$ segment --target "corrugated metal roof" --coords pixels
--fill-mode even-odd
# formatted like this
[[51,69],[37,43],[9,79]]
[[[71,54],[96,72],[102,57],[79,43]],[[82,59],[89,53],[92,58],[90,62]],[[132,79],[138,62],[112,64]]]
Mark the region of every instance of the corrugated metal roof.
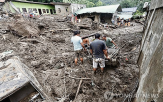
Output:
[[134,7],[130,8],[122,8],[122,12],[136,12],[137,8],[138,7]]
[[126,19],[132,18],[133,15],[126,15],[122,14],[121,16],[120,14],[116,16],[120,17],[121,20],[123,18]]
[[16,0],[12,1],[13,2],[20,2],[25,3],[38,4],[49,5],[53,5],[49,3],[36,2],[30,1],[28,1]]
[[75,15],[83,14],[88,13],[115,13],[116,11],[121,12],[122,12],[122,10],[120,4],[118,4],[116,5],[102,6],[89,8],[81,9],[76,12],[75,11]]

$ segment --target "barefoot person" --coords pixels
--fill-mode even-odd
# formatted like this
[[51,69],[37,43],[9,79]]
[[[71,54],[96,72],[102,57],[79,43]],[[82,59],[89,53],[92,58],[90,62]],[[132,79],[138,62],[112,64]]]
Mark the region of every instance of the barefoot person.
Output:
[[98,66],[99,63],[101,70],[102,74],[105,66],[105,59],[104,54],[108,60],[109,59],[105,44],[105,42],[101,40],[100,39],[100,34],[98,33],[95,34],[95,39],[90,45],[90,51],[92,55],[93,53],[93,65],[94,75],[96,72],[96,70]]
[[79,57],[80,59],[83,64],[83,47],[85,50],[85,48],[82,42],[83,42],[80,36],[80,31],[74,31],[74,35],[71,39],[71,43],[72,42],[74,46],[75,56],[75,65],[77,65],[78,59]]

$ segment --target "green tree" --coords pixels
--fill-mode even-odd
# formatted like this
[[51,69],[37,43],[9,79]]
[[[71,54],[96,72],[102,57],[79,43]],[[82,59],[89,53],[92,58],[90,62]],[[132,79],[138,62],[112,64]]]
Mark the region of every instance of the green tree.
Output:
[[50,0],[53,2],[63,2],[63,0]]
[[122,8],[128,8],[132,7],[131,1],[129,0],[124,0],[120,3]]
[[100,0],[87,0],[95,4],[96,3]]
[[87,1],[86,6],[88,7],[86,8],[93,7],[96,5],[92,2],[88,1]]
[[94,3],[87,0],[63,0],[63,2],[68,3],[73,3],[82,4],[86,4],[87,8],[92,7],[96,6],[95,5]]
[[104,4],[99,0],[98,3],[97,1],[95,5],[98,6],[102,6]]
[[55,2],[63,2],[63,0],[27,0],[27,1],[40,2],[46,3]]

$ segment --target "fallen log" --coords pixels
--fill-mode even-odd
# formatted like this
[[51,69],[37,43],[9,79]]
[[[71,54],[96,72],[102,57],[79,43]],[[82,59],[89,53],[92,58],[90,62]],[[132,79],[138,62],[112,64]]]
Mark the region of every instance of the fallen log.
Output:
[[29,42],[38,43],[42,43],[42,44],[44,43],[36,39],[24,39],[20,41],[25,42]]
[[50,32],[63,31],[71,31],[73,29],[68,28],[70,29],[60,29],[50,30]]
[[81,85],[83,80],[81,79],[79,83],[79,85],[76,93],[75,100],[77,98],[80,88]]
[[73,79],[77,79],[82,80],[80,79],[85,80],[91,80],[91,78],[76,78],[69,75],[68,77]]

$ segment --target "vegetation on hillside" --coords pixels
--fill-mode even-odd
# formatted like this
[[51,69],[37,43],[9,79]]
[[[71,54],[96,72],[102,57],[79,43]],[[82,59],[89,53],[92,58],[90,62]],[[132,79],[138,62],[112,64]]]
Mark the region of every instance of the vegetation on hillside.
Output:
[[143,10],[143,6],[145,2],[150,2],[152,0],[122,0],[124,1],[120,1],[122,2],[120,3],[122,8],[127,8],[134,7],[138,7],[138,9],[141,13]]
[[138,10],[141,12],[144,10],[142,9],[145,2],[149,2],[152,0],[27,0],[27,1],[42,2],[46,3],[53,2],[60,2],[71,3],[86,4],[87,7],[93,7],[107,5],[117,4],[121,4],[122,9],[123,8],[138,7]]
[[63,0],[63,2],[68,3],[75,3],[82,4],[86,4],[87,7],[91,7],[102,6],[103,4],[101,0]]

